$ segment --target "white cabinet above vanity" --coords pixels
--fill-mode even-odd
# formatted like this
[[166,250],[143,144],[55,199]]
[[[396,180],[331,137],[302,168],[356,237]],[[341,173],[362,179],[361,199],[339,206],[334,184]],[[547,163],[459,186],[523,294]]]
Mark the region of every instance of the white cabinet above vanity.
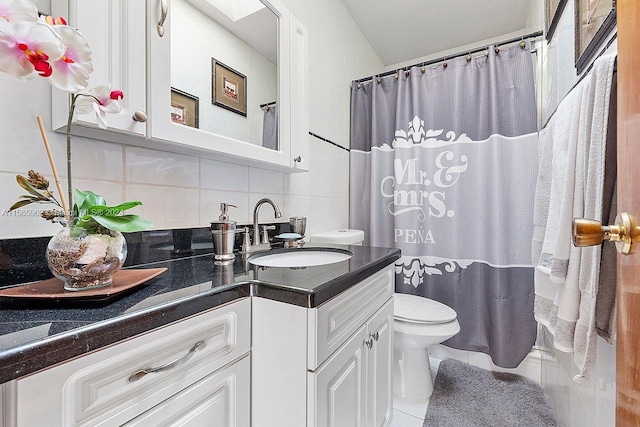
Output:
[[[68,17],[69,24],[80,29],[92,46],[95,70],[91,76],[89,87],[111,83],[112,88],[124,91],[123,110],[120,114],[107,116],[108,130],[99,129],[92,114],[78,116],[74,119],[73,134],[111,141],[289,172],[308,171],[308,30],[277,0],[262,0],[250,8],[228,1],[220,3],[219,9],[206,0],[151,0],[134,2],[123,0],[70,0],[51,3],[53,15]],[[53,90],[53,129],[64,133],[67,122],[69,98],[68,94]]]

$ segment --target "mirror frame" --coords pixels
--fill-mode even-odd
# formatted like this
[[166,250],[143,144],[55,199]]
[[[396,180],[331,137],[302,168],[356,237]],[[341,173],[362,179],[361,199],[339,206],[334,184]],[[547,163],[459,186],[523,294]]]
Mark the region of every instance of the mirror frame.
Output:
[[[296,108],[292,108],[292,94],[306,93],[307,76],[301,73],[308,72],[308,56],[306,51],[302,56],[299,49],[295,49],[297,55],[292,59],[292,37],[295,45],[300,44],[300,23],[294,18],[296,25],[292,25],[292,17],[288,9],[278,0],[261,0],[278,18],[278,75],[277,79],[279,135],[278,151],[270,149],[221,135],[174,123],[170,119],[171,67],[166,65],[171,57],[171,0],[149,0],[147,35],[148,39],[147,62],[147,72],[148,84],[147,103],[149,111],[148,136],[158,142],[165,141],[169,144],[161,144],[161,148],[174,152],[195,153],[201,156],[279,170],[290,170],[294,164],[291,154],[292,140],[292,124],[297,137],[301,137],[300,123],[307,123],[308,133],[308,108],[306,104],[308,97],[295,96]],[[156,26],[160,19],[162,1],[168,4],[168,15],[164,25],[165,35],[159,37]],[[303,45],[308,46],[306,30],[302,27],[305,39]]]

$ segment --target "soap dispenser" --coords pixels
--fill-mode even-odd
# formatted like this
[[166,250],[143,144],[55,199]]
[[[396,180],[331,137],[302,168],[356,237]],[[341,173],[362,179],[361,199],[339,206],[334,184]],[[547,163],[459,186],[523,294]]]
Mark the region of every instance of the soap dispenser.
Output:
[[219,221],[211,222],[210,229],[213,238],[214,256],[214,263],[217,265],[224,265],[232,263],[235,257],[233,253],[234,247],[236,228],[236,221],[229,220],[228,208],[237,206],[226,203],[221,203]]

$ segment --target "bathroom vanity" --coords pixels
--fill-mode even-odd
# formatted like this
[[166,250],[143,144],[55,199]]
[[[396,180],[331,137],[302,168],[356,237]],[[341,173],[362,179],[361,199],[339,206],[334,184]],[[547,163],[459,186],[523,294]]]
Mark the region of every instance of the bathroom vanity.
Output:
[[353,258],[337,263],[304,268],[255,267],[240,255],[231,266],[214,266],[211,253],[155,263],[149,266],[169,268],[165,273],[128,293],[106,301],[76,301],[37,306],[17,301],[0,300],[0,378],[3,394],[2,426],[40,426],[155,425],[159,419],[172,425],[188,419],[190,425],[251,426],[323,426],[338,422],[367,426],[388,426],[391,412],[391,381],[394,261],[400,256],[397,249],[350,246]]

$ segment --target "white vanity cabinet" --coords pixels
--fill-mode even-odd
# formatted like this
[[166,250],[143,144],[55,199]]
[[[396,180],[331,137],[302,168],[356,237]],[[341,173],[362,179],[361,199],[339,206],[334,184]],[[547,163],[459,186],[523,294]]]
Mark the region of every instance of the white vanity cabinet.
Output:
[[[384,427],[391,424],[392,404],[393,313],[394,267],[389,266],[316,308],[309,309],[254,297],[252,336],[252,411],[253,427],[310,427],[343,426]],[[287,384],[275,391],[276,384]]]
[[95,352],[5,384],[5,400],[12,422],[5,427],[74,426],[159,425],[158,420],[162,420],[162,425],[182,425],[199,426],[250,427],[250,334],[251,298],[244,298]]
[[[146,122],[134,120],[134,113],[140,119],[147,111],[146,68],[146,38],[145,19],[146,9],[143,1],[114,0],[75,0],[61,1],[51,1],[52,16],[63,16],[68,20],[68,24],[79,29],[91,46],[94,70],[90,77],[88,89],[98,86],[110,84],[112,89],[123,90],[124,96],[121,102],[122,110],[119,114],[107,114],[108,130],[98,129],[95,113],[79,115],[74,119],[72,132],[76,135],[86,136],[120,142],[129,141],[131,136],[145,138],[147,134]],[[52,128],[65,133],[67,125],[70,95],[57,89],[52,89]]]

